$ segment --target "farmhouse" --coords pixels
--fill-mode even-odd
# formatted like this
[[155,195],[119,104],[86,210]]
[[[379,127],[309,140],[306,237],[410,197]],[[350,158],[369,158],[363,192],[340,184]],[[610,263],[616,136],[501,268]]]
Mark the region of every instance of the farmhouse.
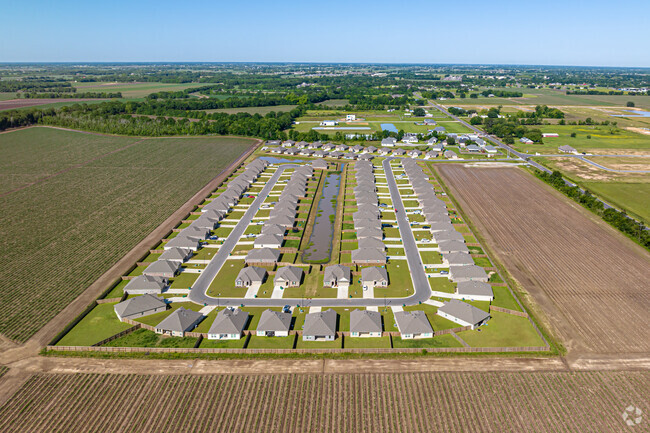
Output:
[[567,145],[562,145],[564,146],[560,146],[558,149],[560,153],[567,153],[578,154],[577,150],[571,146]]
[[165,301],[150,294],[146,294],[144,295],[130,298],[115,305],[114,310],[119,320],[128,319],[134,319],[156,313],[166,311],[166,306]]
[[259,249],[254,249],[249,252],[244,260],[248,264],[254,264],[258,263],[263,264],[273,264],[277,262],[280,256],[280,252],[276,249],[264,248]]
[[378,249],[370,248],[358,248],[360,249],[353,250],[351,256],[353,263],[358,264],[386,264],[386,255],[384,251]]
[[488,276],[483,268],[475,265],[466,265],[464,266],[450,266],[449,271],[449,276],[452,281],[457,283],[471,281],[488,282]]
[[494,298],[492,287],[489,283],[472,281],[462,282],[457,283],[456,294],[463,297],[465,299],[472,301],[492,301]]
[[471,305],[458,300],[452,299],[438,309],[437,314],[463,326],[471,326],[472,330],[488,321],[490,317],[489,313],[486,312]]
[[542,137],[545,138],[552,138],[559,137],[559,134],[557,133],[542,133]]
[[376,311],[362,310],[354,309],[350,314],[350,337],[381,337],[382,333],[382,318],[380,313]]
[[215,319],[208,332],[208,339],[215,340],[227,340],[240,339],[242,334],[248,320],[249,313],[239,309],[232,309],[226,308],[226,309],[219,311]]
[[185,333],[193,330],[204,317],[200,312],[198,312],[180,307],[157,325],[155,327],[155,332],[159,334],[169,334],[173,336],[184,337]]
[[348,287],[351,281],[351,272],[349,267],[342,265],[332,265],[326,267],[324,271],[324,287]]
[[434,120],[429,118],[425,118],[424,121],[424,125],[435,125],[438,123]]
[[258,235],[254,241],[254,248],[280,248],[283,242],[283,236],[279,235],[267,234]]
[[521,139],[520,137],[520,142],[524,144],[528,144],[529,145],[534,143],[533,140],[529,139],[526,137],[522,137]]
[[399,311],[394,314],[395,319],[402,339],[408,339],[433,338],[433,330],[424,312],[420,310],[416,310],[414,311]]
[[333,341],[336,336],[336,331],[337,315],[336,311],[330,308],[329,310],[313,313],[309,313],[305,316],[305,320],[303,328],[302,339],[305,341],[316,341],[320,340],[329,341]]
[[168,278],[166,279],[172,278],[180,271],[181,265],[178,261],[158,260],[154,262],[145,269],[142,274],[146,276],[155,277]]
[[354,114],[347,114],[346,117],[346,121],[355,121],[356,119],[356,115]]
[[364,290],[376,287],[388,287],[388,277],[387,272],[385,268],[375,267],[367,267],[362,269],[361,276],[361,283]]
[[255,285],[261,285],[264,281],[267,275],[266,269],[258,267],[252,266],[242,268],[239,272],[235,280],[236,287],[249,287]]
[[458,252],[448,253],[442,254],[442,260],[443,264],[450,266],[463,266],[474,265],[474,262],[472,258],[469,254]]
[[303,276],[303,272],[302,268],[291,266],[286,266],[278,269],[275,275],[274,280],[274,286],[283,288],[288,287],[298,287],[300,284]]
[[256,333],[257,336],[274,337],[285,337],[289,335],[290,325],[291,327],[292,316],[290,312],[281,312],[268,309],[261,314],[259,322],[257,326]]
[[165,288],[168,282],[166,278],[157,277],[145,275],[140,275],[132,279],[131,279],[123,289],[124,293],[131,295],[154,294],[160,294]]

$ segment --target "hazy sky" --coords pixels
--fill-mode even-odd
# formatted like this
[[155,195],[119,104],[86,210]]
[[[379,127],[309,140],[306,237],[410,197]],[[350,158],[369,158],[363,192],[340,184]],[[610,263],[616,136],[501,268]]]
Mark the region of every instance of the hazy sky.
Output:
[[239,61],[432,63],[488,63],[557,65],[650,66],[650,0],[616,1],[590,0],[507,1],[503,0],[391,1],[288,1],[276,0],[220,1],[114,0],[108,1],[0,0],[0,7],[3,17],[0,27],[0,62],[91,61]]

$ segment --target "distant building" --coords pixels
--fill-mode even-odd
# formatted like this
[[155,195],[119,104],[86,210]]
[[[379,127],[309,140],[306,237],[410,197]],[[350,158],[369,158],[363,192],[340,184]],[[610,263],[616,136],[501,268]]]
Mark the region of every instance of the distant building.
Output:
[[552,138],[559,137],[559,134],[557,133],[542,133],[542,137],[545,138]]
[[529,145],[534,143],[534,142],[526,137],[521,137],[519,141],[524,144],[529,144]]
[[338,125],[338,121],[334,120],[325,120],[321,122],[320,125],[323,126],[329,127]]
[[577,150],[574,148],[568,145],[563,145],[558,148],[559,152],[564,153],[578,154]]
[[346,116],[346,121],[355,121],[356,119],[356,115],[354,114],[349,114],[347,115]]

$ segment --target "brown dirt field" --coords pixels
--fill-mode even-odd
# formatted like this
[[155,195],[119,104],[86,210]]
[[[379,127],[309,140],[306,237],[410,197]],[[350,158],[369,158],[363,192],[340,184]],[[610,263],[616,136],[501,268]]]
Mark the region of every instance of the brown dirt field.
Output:
[[650,170],[650,158],[638,157],[588,157],[591,161],[612,169],[623,170]]
[[377,374],[287,374],[195,376],[181,375],[38,374],[27,379],[15,395],[0,408],[0,417],[3,421],[2,431],[57,432],[194,432],[198,431],[279,432],[427,432],[495,431],[504,432],[598,431],[617,432],[630,431],[620,415],[628,405],[636,404],[647,414],[646,404],[650,397],[650,376],[649,372],[531,373],[437,373]]
[[66,98],[54,99],[47,98],[49,99],[16,99],[10,100],[0,101],[0,111],[42,105],[63,102],[73,102],[96,101],[101,101],[105,99]]
[[[559,170],[570,175],[574,180],[597,181],[618,181],[642,183],[650,181],[648,174],[639,173],[612,172],[604,170],[577,158],[569,157],[547,158],[547,164],[550,168]],[[612,163],[608,160],[617,160],[619,157],[589,157],[595,161],[603,160],[605,167]]]
[[558,331],[569,350],[602,353],[650,353],[650,298],[648,294],[648,282],[650,278],[650,254],[584,209],[521,169],[513,168],[494,168],[471,169],[456,165],[436,166],[464,211],[519,285],[536,301]]

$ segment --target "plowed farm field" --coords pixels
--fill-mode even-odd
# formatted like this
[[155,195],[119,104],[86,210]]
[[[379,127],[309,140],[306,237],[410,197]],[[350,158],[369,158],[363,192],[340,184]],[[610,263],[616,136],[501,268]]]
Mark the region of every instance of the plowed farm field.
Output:
[[22,432],[305,432],[475,432],[479,431],[526,432],[618,432],[631,431],[620,416],[629,404],[644,404],[650,400],[650,374],[646,372],[622,372],[468,373],[445,373],[315,375],[311,374],[245,375],[127,375],[87,374],[40,374],[32,376],[0,409],[1,431]]
[[593,353],[637,353],[650,351],[650,254],[584,209],[520,168],[471,168],[458,165],[444,165],[437,168],[456,199],[510,273],[541,307],[561,336],[568,349],[581,350]]

